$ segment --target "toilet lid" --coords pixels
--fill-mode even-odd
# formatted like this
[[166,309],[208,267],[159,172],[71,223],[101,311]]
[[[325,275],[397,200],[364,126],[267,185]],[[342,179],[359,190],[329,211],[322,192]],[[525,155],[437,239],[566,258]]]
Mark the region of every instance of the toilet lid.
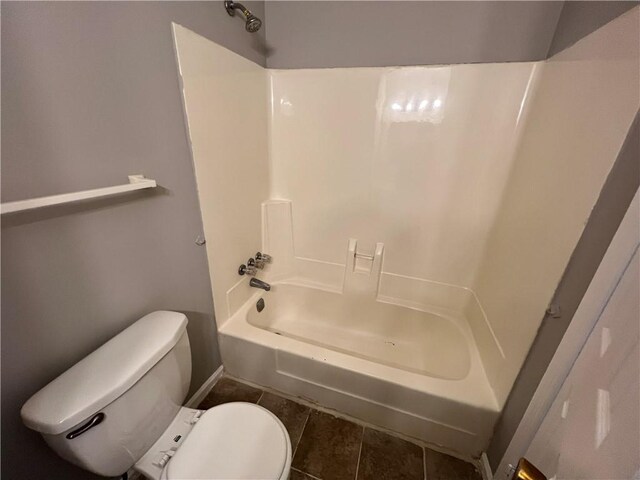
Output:
[[167,479],[256,480],[278,480],[287,476],[291,460],[291,447],[288,433],[279,419],[269,411],[257,405],[243,402],[235,402],[221,405],[206,411],[200,418],[166,467],[166,475]]

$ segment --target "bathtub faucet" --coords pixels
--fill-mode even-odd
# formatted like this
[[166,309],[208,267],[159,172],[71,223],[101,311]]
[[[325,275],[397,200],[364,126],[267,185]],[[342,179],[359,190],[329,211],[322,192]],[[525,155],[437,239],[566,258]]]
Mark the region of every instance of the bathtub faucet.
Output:
[[268,292],[269,290],[270,292],[271,286],[267,283],[265,282],[255,278],[251,278],[250,282],[249,283],[251,287],[259,288],[264,290]]

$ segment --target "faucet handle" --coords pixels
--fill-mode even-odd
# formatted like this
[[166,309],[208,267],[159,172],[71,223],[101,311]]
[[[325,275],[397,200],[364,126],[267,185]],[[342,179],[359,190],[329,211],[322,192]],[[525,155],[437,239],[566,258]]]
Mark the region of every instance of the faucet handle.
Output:
[[244,275],[255,276],[257,272],[257,270],[255,266],[251,265],[248,266],[244,264],[241,264],[238,270],[238,274],[240,275]]
[[258,269],[263,269],[264,267],[264,261],[261,259],[248,258],[250,259],[247,262],[247,266],[252,267],[254,267]]
[[257,252],[255,256],[256,261],[260,261],[264,264],[265,263],[270,263],[272,262],[272,258],[270,255],[261,253],[262,252]]

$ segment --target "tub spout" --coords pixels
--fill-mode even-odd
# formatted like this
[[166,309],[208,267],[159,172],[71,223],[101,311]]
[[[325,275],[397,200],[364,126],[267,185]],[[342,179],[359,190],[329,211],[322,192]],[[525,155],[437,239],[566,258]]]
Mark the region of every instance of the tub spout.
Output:
[[251,287],[259,288],[264,290],[266,291],[270,291],[271,287],[269,284],[260,280],[252,277],[249,283]]

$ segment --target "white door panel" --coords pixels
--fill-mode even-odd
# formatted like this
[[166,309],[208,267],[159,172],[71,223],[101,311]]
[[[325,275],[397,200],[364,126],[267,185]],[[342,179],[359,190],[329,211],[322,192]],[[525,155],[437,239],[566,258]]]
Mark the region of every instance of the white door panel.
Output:
[[639,347],[640,325],[640,274],[637,250],[604,309],[551,407],[547,413],[525,456],[549,478],[564,479],[632,479],[640,468],[640,352]]

